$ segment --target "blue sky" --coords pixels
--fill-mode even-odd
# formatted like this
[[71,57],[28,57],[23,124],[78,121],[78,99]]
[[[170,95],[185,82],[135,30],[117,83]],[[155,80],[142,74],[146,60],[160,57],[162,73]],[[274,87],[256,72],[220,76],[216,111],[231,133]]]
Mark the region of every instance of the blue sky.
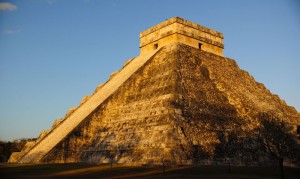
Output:
[[238,0],[212,0],[208,1],[194,0],[106,0],[28,0],[0,1],[0,140],[11,140],[19,138],[37,137],[41,131],[50,128],[54,120],[64,116],[68,108],[78,105],[82,97],[93,92],[97,85],[106,81],[112,72],[119,69],[126,60],[139,55],[139,33],[144,30],[171,17],[178,16],[202,25],[222,32],[225,37],[224,41],[225,47],[224,52],[225,56],[236,60],[241,69],[248,71],[258,82],[262,82],[273,93],[277,94],[289,104],[300,111],[300,44],[300,1],[294,0],[254,0],[250,1]]

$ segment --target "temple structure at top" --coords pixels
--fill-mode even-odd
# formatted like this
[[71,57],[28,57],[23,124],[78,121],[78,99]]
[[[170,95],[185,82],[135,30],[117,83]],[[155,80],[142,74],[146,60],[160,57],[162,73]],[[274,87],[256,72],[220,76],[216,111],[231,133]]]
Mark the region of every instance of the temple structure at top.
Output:
[[174,17],[167,20],[140,33],[140,49],[142,54],[156,50],[156,49],[174,42],[180,42],[193,47],[208,52],[221,56],[223,56],[223,47],[224,49],[223,40],[224,37],[222,33],[202,26],[192,22],[186,20],[179,17]]

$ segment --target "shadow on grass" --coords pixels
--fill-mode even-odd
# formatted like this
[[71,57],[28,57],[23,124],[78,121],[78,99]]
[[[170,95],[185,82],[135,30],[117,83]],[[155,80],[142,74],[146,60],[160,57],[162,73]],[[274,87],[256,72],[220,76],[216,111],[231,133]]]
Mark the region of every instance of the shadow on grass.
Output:
[[[80,163],[74,163],[72,164],[50,164],[28,165],[4,164],[0,164],[0,178],[4,179],[7,178],[86,178],[90,179],[95,178],[109,178],[113,179],[124,178],[192,178],[278,178],[279,174],[276,167],[232,167],[232,170],[229,174],[227,166],[185,166],[167,167],[164,174],[162,172],[162,167],[158,166],[148,167],[130,167],[115,165],[111,168],[110,165],[100,165]],[[286,172],[286,178],[300,178],[300,168],[285,168]]]

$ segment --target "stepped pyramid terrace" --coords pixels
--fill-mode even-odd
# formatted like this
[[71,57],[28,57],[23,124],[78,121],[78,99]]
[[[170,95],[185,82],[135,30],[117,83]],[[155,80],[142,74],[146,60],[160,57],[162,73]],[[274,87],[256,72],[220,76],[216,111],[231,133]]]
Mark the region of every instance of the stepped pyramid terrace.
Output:
[[[261,150],[255,140],[256,131],[260,124],[257,116],[262,113],[267,113],[279,117],[292,127],[292,133],[296,133],[300,125],[300,115],[293,107],[289,106],[278,96],[271,93],[262,83],[258,83],[249,73],[240,69],[234,60],[223,56],[223,41],[224,37],[222,33],[183,19],[178,17],[174,17],[140,33],[140,55],[126,61],[121,69],[113,73],[107,82],[98,86],[93,94],[83,97],[79,106],[70,109],[65,117],[55,121],[51,129],[43,131],[36,141],[28,142],[20,152],[14,152],[8,161],[12,163],[61,163],[78,162],[101,163],[114,163],[130,165],[160,164],[165,161],[171,164],[221,164],[230,159],[233,164],[240,165],[258,165],[274,161],[272,158]],[[232,141],[229,155],[225,155],[229,145],[228,141]]]

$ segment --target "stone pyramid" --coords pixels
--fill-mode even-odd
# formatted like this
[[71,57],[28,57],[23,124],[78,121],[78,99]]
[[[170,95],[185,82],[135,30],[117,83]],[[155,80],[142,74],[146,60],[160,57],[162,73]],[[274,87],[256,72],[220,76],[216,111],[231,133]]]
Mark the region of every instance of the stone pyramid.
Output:
[[[218,161],[221,157],[218,153],[223,136],[231,132],[241,132],[238,136],[247,147],[248,132],[257,127],[256,115],[261,112],[271,112],[282,117],[292,125],[299,126],[300,122],[299,114],[294,108],[289,106],[276,95],[272,94],[264,85],[255,81],[253,77],[239,68],[235,61],[229,58],[223,57],[223,34],[175,16],[145,31],[140,34],[140,44],[141,54],[125,63],[122,69],[113,73],[107,82],[98,86],[94,93],[84,98],[79,106],[69,110],[65,117],[55,121],[51,129],[43,132],[36,141],[27,143],[21,152],[13,153],[8,162],[29,163],[56,163],[79,162],[104,163],[120,163],[132,165],[149,164],[161,164],[162,160],[177,164],[207,163]],[[237,155],[237,161],[241,162],[258,161],[254,154],[244,151],[243,155]]]

